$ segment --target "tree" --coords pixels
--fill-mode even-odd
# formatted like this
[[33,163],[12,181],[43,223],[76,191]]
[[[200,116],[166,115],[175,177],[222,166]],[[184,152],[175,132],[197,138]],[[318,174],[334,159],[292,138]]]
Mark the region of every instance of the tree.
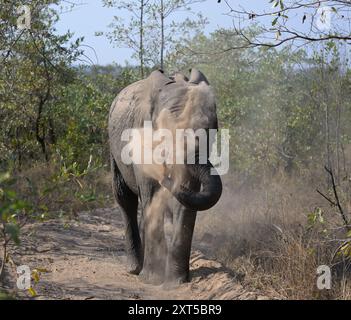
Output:
[[164,65],[165,55],[175,48],[178,42],[179,43],[185,42],[197,33],[201,32],[207,23],[207,19],[204,18],[201,13],[198,13],[196,19],[187,18],[181,21],[177,22],[171,19],[173,15],[181,11],[194,14],[191,8],[194,4],[202,2],[205,0],[160,0],[154,2],[152,9],[154,18],[156,18],[154,24],[155,24],[158,35],[155,39],[159,39],[153,49],[159,48],[159,61],[158,63],[161,69],[164,69]]
[[[106,34],[108,39],[119,47],[126,47],[133,50],[133,57],[139,59],[140,75],[143,79],[144,75],[145,63],[145,54],[146,54],[144,37],[149,32],[150,26],[146,24],[146,20],[151,11],[151,0],[122,1],[114,0],[103,0],[104,6],[115,8],[125,14],[129,15],[129,21],[127,22],[123,19],[117,16],[114,16],[113,22],[108,26],[113,30]],[[103,32],[97,32],[97,35],[103,35]]]
[[49,160],[49,152],[47,146],[55,142],[55,120],[51,110],[53,104],[58,102],[61,98],[57,93],[60,87],[65,85],[73,79],[74,70],[70,68],[71,63],[77,59],[82,52],[79,48],[82,38],[78,39],[72,43],[71,40],[72,34],[56,35],[54,25],[59,17],[52,6],[57,5],[59,1],[48,1],[35,2],[29,7],[31,12],[31,24],[29,29],[19,30],[17,26],[17,6],[12,3],[2,1],[2,7],[1,16],[4,21],[0,27],[0,33],[5,37],[0,40],[4,43],[0,64],[2,68],[0,76],[0,101],[1,105],[0,114],[4,124],[0,130],[2,141],[0,148],[8,151],[0,155],[4,162],[9,157],[21,167],[25,153],[39,154],[34,145],[38,145],[45,159]]
[[[194,18],[190,17],[195,13],[191,10],[191,6],[205,0],[153,0],[123,1],[103,0],[104,6],[113,7],[128,16],[128,20],[115,16],[112,23],[109,26],[112,30],[106,34],[107,38],[118,47],[127,47],[133,51],[133,57],[137,58],[140,70],[140,76],[143,77],[145,73],[145,68],[159,67],[163,69],[165,65],[165,58],[169,52],[173,50],[178,43],[185,41],[198,32],[202,30],[207,21],[200,13]],[[181,11],[185,12],[185,18],[179,22],[172,19],[172,15]],[[97,32],[96,35],[103,35],[103,32]]]
[[[277,47],[286,43],[293,43],[299,46],[317,42],[325,42],[330,40],[343,41],[350,43],[351,39],[350,21],[351,5],[350,1],[340,0],[324,0],[320,1],[310,0],[267,0],[267,9],[262,11],[253,9],[249,9],[232,5],[230,1],[224,1],[225,5],[229,10],[228,15],[232,17],[234,26],[233,35],[238,35],[245,40],[244,44],[239,46],[235,45],[231,49],[262,46],[269,47]],[[247,32],[246,27],[251,24],[255,24],[260,28],[260,32],[256,37],[252,38]]]

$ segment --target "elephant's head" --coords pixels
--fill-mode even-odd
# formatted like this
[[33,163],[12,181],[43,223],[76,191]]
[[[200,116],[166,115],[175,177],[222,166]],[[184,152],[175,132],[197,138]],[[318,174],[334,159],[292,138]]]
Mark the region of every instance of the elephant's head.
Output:
[[[179,129],[190,129],[194,132],[199,129],[205,134],[206,143],[204,151],[203,144],[199,145],[199,139],[196,139],[193,146],[195,155],[195,164],[187,164],[186,156],[188,152],[184,152],[185,161],[185,165],[181,166],[176,165],[166,170],[163,178],[159,181],[161,185],[168,189],[177,200],[187,208],[196,211],[207,210],[216,204],[220,197],[222,192],[222,185],[220,177],[214,174],[215,170],[208,159],[212,143],[209,139],[208,133],[209,129],[218,129],[218,124],[216,110],[216,105],[213,91],[206,77],[198,70],[192,69],[191,74],[189,79],[179,74],[169,79],[160,72],[156,76],[156,94],[154,100],[154,107],[151,115],[155,127],[174,130]],[[205,161],[199,161],[201,156],[201,152],[205,152],[206,156]],[[177,166],[183,172],[171,175],[172,170],[177,170]],[[183,148],[189,148],[189,145],[184,145]],[[188,183],[193,181],[198,183]],[[192,186],[197,186],[193,190]]]

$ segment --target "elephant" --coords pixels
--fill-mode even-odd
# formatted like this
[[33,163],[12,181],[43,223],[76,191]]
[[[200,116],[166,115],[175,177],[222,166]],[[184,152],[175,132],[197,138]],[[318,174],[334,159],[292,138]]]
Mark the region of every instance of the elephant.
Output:
[[[170,165],[162,164],[160,174],[157,178],[146,174],[142,167],[134,163],[125,164],[120,153],[127,142],[121,140],[124,130],[143,127],[144,121],[150,121],[156,128],[160,123],[160,116],[163,115],[163,126],[187,127],[194,129],[218,129],[216,106],[213,90],[204,74],[195,69],[191,69],[189,78],[179,73],[169,77],[161,70],[155,70],[146,78],[129,85],[120,92],[112,103],[109,115],[108,128],[112,178],[112,187],[114,196],[123,216],[128,272],[140,276],[147,283],[173,287],[190,281],[189,266],[193,234],[197,212],[207,210],[214,206],[221,197],[222,185],[220,175],[211,173],[215,170],[207,156],[206,163],[200,163],[197,156],[194,163],[180,165],[176,164]],[[164,229],[164,218],[167,213],[172,223],[172,231],[167,244]],[[208,154],[212,143],[207,140]]]

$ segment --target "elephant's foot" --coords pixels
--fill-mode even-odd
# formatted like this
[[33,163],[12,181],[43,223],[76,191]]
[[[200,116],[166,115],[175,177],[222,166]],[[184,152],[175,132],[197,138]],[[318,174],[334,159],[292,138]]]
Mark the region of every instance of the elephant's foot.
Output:
[[132,253],[131,254],[127,254],[127,267],[126,265],[127,271],[128,273],[136,275],[139,275],[142,269],[142,259],[137,256],[136,254]]
[[164,281],[164,272],[158,271],[160,272],[157,272],[150,270],[147,268],[143,268],[139,275],[144,283],[155,285],[161,285]]
[[186,283],[190,281],[190,277],[189,266],[187,265],[183,266],[185,265],[180,266],[181,264],[174,260],[170,260],[170,258],[167,262],[166,273],[165,280],[163,286],[164,289],[169,290],[178,287],[182,284]]
[[162,289],[169,290],[174,289],[185,283],[189,282],[190,280],[190,278],[189,273],[175,274],[169,274],[168,272],[168,276],[167,274],[165,281],[162,286],[164,288]]
[[127,272],[134,275],[139,275],[142,269],[142,265],[140,263],[133,261],[135,262],[132,262],[128,261],[127,264]]
[[167,256],[167,249],[164,237],[158,240],[160,241],[155,241],[154,246],[150,247],[147,244],[145,249],[144,256],[143,267],[140,276],[143,282],[150,284],[157,285],[161,285],[164,281],[165,277],[166,265],[165,257]]

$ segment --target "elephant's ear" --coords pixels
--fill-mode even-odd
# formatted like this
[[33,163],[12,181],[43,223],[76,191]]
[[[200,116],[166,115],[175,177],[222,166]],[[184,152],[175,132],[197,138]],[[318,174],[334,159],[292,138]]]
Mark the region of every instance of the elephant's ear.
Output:
[[171,83],[174,83],[175,81],[165,76],[162,70],[156,70],[151,73],[148,78],[150,84],[150,88],[153,93],[154,93],[160,90],[165,86]]
[[190,83],[197,84],[201,84],[199,83],[204,82],[208,85],[209,85],[209,83],[207,79],[203,73],[198,70],[194,68],[190,70],[192,71],[191,72],[189,82]]
[[156,70],[151,73],[147,79],[146,83],[147,87],[147,91],[144,93],[148,92],[148,94],[146,94],[147,99],[151,99],[148,101],[151,102],[150,109],[150,111],[149,109],[151,119],[154,121],[155,119],[154,111],[156,107],[155,101],[157,100],[157,97],[163,89],[166,86],[175,82],[174,80],[169,78],[165,76],[164,72],[161,70]]

